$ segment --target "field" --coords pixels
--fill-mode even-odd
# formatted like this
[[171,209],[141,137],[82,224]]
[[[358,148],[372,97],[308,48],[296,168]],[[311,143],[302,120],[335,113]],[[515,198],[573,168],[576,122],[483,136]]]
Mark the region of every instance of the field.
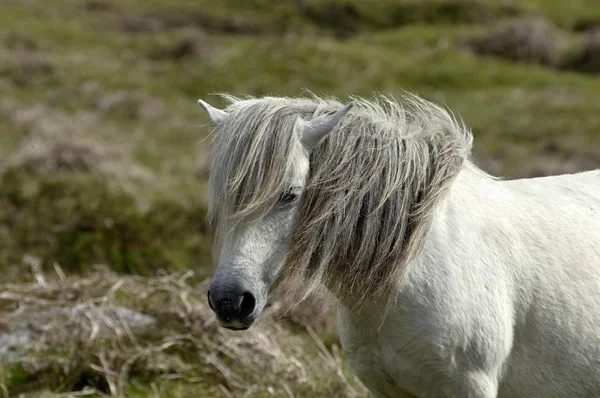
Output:
[[267,0],[3,0],[0,6],[0,326],[0,382],[2,395],[32,397],[101,396],[153,397],[230,396],[361,397],[368,395],[346,364],[338,342],[331,310],[318,302],[292,309],[283,294],[276,294],[260,323],[246,334],[217,329],[205,300],[206,279],[212,272],[210,231],[205,223],[207,163],[211,127],[195,100],[201,97],[217,107],[224,104],[217,94],[302,96],[308,92],[341,97],[410,91],[448,107],[461,117],[474,132],[474,161],[487,172],[508,178],[529,177],[597,168],[600,162],[600,5],[594,0],[282,0],[275,2]]

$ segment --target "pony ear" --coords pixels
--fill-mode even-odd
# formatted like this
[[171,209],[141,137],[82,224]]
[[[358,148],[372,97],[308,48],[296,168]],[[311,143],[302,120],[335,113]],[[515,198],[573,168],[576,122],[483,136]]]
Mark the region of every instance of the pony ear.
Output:
[[348,111],[355,105],[351,102],[335,112],[317,117],[309,121],[304,121],[303,119],[299,118],[297,122],[297,127],[300,134],[300,138],[301,142],[306,149],[310,150],[316,147],[328,134]]
[[204,110],[207,114],[212,123],[216,125],[222,122],[228,115],[228,113],[222,110],[212,107],[211,105],[200,99],[199,98],[198,103]]

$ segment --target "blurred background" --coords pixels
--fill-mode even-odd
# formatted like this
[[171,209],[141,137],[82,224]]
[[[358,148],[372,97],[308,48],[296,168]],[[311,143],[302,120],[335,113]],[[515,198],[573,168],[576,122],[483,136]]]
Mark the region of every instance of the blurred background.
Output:
[[205,195],[210,125],[195,101],[201,97],[216,106],[224,105],[216,94],[299,96],[311,93],[340,96],[412,92],[454,110],[474,132],[474,160],[485,171],[508,178],[531,177],[597,168],[600,163],[600,3],[594,0],[66,0],[0,0],[0,392],[5,396],[44,397],[81,396],[173,397],[294,396],[299,397],[366,396],[365,390],[351,374],[339,347],[332,311],[317,301],[289,311],[283,294],[276,294],[260,323],[246,334],[217,329],[205,300],[205,278],[212,273],[210,238],[205,222]]

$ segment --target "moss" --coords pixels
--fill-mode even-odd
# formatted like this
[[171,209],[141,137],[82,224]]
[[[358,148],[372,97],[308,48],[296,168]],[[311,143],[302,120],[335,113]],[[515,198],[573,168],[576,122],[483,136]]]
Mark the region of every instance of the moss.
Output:
[[24,385],[28,381],[29,375],[25,369],[19,364],[12,365],[3,364],[1,369],[0,380],[1,385],[7,389],[11,390],[18,386]]
[[138,382],[130,383],[125,390],[125,396],[132,398],[143,398],[156,396],[157,391],[159,396],[176,398],[199,397],[216,397],[223,396],[223,390],[219,388],[218,384],[209,379],[203,379],[195,382],[188,382],[184,380],[157,380],[152,383],[146,381],[142,383]]

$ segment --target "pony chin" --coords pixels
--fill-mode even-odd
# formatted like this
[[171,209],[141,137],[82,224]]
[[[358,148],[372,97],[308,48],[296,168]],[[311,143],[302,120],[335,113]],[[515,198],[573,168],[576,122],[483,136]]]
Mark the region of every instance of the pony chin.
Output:
[[255,318],[249,319],[245,322],[241,322],[237,320],[231,321],[227,321],[220,319],[217,315],[217,323],[222,327],[230,330],[239,331],[244,331],[248,329],[254,324]]

